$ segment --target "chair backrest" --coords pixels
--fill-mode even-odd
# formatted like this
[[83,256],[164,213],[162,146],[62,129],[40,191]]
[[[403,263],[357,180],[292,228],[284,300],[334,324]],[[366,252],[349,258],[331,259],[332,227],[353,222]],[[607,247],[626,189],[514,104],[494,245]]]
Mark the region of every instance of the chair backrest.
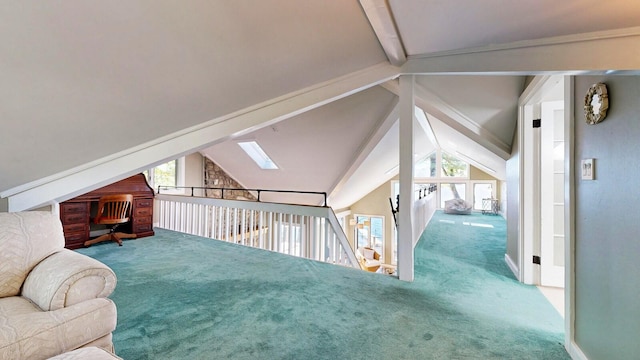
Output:
[[100,198],[98,206],[98,212],[94,220],[94,223],[99,224],[121,224],[129,221],[129,216],[133,201],[133,196],[130,194],[121,194],[117,195],[105,195]]
[[356,256],[361,258],[364,259],[375,260],[379,260],[380,258],[380,254],[372,248],[368,247],[359,247],[356,252]]

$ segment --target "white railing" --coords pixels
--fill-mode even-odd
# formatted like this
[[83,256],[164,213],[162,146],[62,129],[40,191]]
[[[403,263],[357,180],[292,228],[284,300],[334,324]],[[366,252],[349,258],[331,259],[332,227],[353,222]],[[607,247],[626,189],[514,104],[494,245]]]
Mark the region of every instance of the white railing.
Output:
[[162,228],[282,253],[345,266],[360,268],[355,255],[332,209],[328,207],[323,207],[221,199],[158,194],[155,198],[158,227]]
[[431,192],[415,201],[413,207],[413,225],[414,229],[413,234],[413,246],[415,247],[422,234],[426,228],[437,208],[436,192]]

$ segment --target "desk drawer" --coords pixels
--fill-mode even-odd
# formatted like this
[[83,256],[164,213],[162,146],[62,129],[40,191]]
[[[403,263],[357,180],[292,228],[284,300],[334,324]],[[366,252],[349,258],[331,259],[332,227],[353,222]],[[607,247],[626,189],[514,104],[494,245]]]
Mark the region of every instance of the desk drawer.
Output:
[[136,208],[134,212],[134,217],[144,217],[151,216],[152,214],[152,208]]
[[86,202],[78,202],[76,203],[72,202],[70,203],[62,203],[61,206],[62,213],[66,215],[66,214],[79,213],[87,213],[88,211],[88,203]]
[[65,225],[64,224],[63,229],[65,236],[66,237],[68,233],[69,234],[79,232],[83,232],[83,233],[87,231],[87,225],[84,223],[79,223],[75,224],[71,224]]
[[74,232],[72,233],[65,233],[65,240],[66,244],[82,242],[88,240],[88,236],[87,236],[86,232]]
[[147,232],[152,230],[152,225],[149,221],[149,223],[139,224],[134,224],[133,229],[133,233],[138,233]]
[[148,208],[152,208],[153,206],[153,199],[136,199],[134,200],[135,204],[135,207],[138,208],[144,208],[142,207]]
[[80,223],[83,224],[87,222],[88,222],[88,213],[84,212],[80,212],[74,213],[75,212],[67,213],[69,212],[65,213],[64,212],[63,218],[62,220],[64,225],[71,224],[76,224]]
[[152,222],[152,217],[150,216],[138,216],[133,219],[134,225],[143,224],[151,224]]

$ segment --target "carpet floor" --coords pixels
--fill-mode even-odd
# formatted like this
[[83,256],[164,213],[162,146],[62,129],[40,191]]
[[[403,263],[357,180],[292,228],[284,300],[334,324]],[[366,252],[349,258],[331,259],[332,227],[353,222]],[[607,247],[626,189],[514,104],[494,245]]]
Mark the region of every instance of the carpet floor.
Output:
[[504,262],[506,232],[504,218],[487,215],[448,215],[437,211],[415,248],[415,281],[409,284],[390,277],[159,229],[153,237],[127,241],[120,247],[106,243],[78,250],[105,263],[117,273],[118,283],[112,297],[118,307],[118,326],[113,336],[117,354],[125,359],[487,359],[570,359],[563,346],[563,320],[537,289],[517,282]]

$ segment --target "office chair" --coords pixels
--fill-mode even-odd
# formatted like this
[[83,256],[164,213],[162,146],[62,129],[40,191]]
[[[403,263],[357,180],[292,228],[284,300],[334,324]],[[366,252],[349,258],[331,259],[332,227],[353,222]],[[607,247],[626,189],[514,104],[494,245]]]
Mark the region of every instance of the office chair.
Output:
[[130,218],[130,214],[134,197],[130,194],[123,194],[121,195],[107,195],[103,196],[99,199],[98,212],[93,222],[96,224],[103,224],[109,226],[109,233],[100,236],[85,242],[83,246],[87,247],[93,244],[105,241],[112,241],[117,242],[119,246],[122,246],[122,238],[136,238],[136,234],[132,234],[116,232],[116,228],[120,225],[128,222]]

